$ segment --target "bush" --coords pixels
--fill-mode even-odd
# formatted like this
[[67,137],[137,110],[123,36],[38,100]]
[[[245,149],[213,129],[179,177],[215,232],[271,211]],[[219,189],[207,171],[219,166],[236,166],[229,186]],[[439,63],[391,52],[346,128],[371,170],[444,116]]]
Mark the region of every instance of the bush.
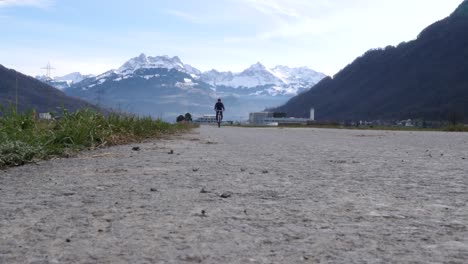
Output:
[[176,120],[176,122],[181,122],[185,121],[185,117],[183,115],[179,115]]
[[41,148],[37,146],[30,145],[26,143],[19,141],[7,141],[9,142],[4,142],[0,144],[0,167],[11,166],[15,166],[22,165],[33,160],[36,157],[41,156]]

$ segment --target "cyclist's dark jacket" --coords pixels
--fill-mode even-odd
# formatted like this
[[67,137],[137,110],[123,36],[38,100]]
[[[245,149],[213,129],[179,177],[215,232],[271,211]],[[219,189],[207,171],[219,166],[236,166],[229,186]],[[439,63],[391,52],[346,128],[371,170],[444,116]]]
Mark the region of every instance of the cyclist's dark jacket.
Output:
[[223,103],[219,102],[217,102],[214,107],[214,109],[218,111],[225,110]]

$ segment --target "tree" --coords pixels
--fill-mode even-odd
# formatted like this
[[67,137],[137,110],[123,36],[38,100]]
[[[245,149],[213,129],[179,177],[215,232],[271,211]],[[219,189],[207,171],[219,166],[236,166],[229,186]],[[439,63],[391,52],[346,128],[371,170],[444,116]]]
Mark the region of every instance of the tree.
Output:
[[192,117],[190,113],[186,113],[184,119],[185,117],[185,121],[190,122],[192,122]]
[[185,117],[183,115],[179,115],[176,120],[178,122],[180,122],[185,121]]

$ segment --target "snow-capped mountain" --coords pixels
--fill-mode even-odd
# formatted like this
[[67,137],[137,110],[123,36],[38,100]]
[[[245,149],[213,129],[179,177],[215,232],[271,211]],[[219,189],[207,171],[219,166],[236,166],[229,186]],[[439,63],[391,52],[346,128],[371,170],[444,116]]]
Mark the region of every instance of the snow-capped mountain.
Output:
[[127,75],[133,73],[139,69],[152,69],[157,68],[174,69],[189,74],[198,75],[202,72],[188,64],[183,64],[179,57],[175,56],[171,58],[167,55],[163,56],[158,56],[154,57],[148,56],[142,53],[137,57],[131,59],[121,66],[116,72]]
[[[259,62],[239,73],[225,72],[220,72],[213,70],[202,73],[200,80],[208,83],[223,90],[222,87],[241,88],[250,88],[265,87],[263,92],[273,96],[284,94],[296,95],[303,90],[309,89],[326,76],[306,67],[296,68],[290,68],[286,66],[277,66],[271,69],[267,68]],[[258,90],[254,92],[258,95]]]
[[68,95],[79,97],[96,104],[127,112],[164,118],[171,121],[178,115],[188,113],[206,113],[212,108],[211,103],[216,97],[211,86],[198,80],[198,71],[189,65],[183,64],[177,56],[171,58],[167,56],[151,57],[142,54],[139,56],[131,59],[115,70],[111,70],[99,75],[82,81],[64,90]]
[[202,74],[201,80],[206,82],[214,86],[226,86],[236,88],[253,88],[258,86],[271,85],[284,85],[284,83],[278,78],[271,73],[265,66],[259,62],[239,73],[225,72],[217,72],[216,70],[212,70],[208,72]]
[[177,84],[177,86],[184,87],[195,86],[200,83],[196,82],[201,74],[201,71],[187,64],[182,63],[179,57],[159,56],[154,57],[148,56],[142,53],[137,57],[131,59],[123,64],[122,66],[115,70],[111,70],[97,76],[94,76],[85,80],[84,83],[79,85],[83,91],[102,84],[106,82],[117,82],[128,79],[137,78],[149,80],[154,79],[164,79],[177,72],[186,74],[190,78],[185,78]]
[[72,85],[80,82],[85,79],[90,78],[95,76],[93,75],[84,75],[78,72],[74,72],[63,76],[58,77],[50,78],[46,76],[36,76],[35,78],[52,86],[58,89],[63,90],[63,89],[68,88]]
[[[238,93],[256,95],[268,95],[272,96],[285,95],[291,96],[310,88],[326,76],[306,67],[296,68],[290,68],[286,66],[276,66],[275,68],[269,69],[259,62],[239,73],[227,72],[221,72],[214,70],[203,72],[188,64],[184,64],[179,57],[159,56],[153,57],[142,54],[129,60],[116,70],[111,70],[105,73],[92,78],[94,82],[92,80],[87,82],[87,87],[82,87],[82,89],[87,89],[110,80],[114,81],[118,81],[134,77],[149,79],[161,77],[146,70],[147,74],[142,74],[143,70],[158,69],[163,69],[174,70],[185,73],[191,76],[193,80],[206,83],[212,86],[212,90],[222,95]],[[63,79],[69,78],[74,76],[65,76]],[[236,88],[242,88],[235,91]]]
[[315,84],[322,80],[325,76],[325,74],[317,72],[307,67],[292,68],[285,66],[278,65],[270,70],[276,77],[280,79],[286,84],[295,84],[300,83],[309,84]]
[[222,97],[231,112],[225,113],[228,118],[230,114],[236,114],[238,120],[242,116],[247,116],[250,111],[259,111],[267,107],[273,107],[283,103],[296,94],[315,85],[324,75],[307,68],[291,68],[284,66],[279,66],[269,69],[260,63],[256,63],[239,73],[227,72],[221,72],[214,70],[203,72],[188,64],[184,64],[179,57],[159,56],[153,57],[142,54],[137,57],[130,59],[117,69],[111,70],[97,76],[90,77],[72,85],[64,91],[70,95],[80,97],[91,102],[140,114],[149,114],[155,116],[176,116],[185,111],[195,114],[209,114],[213,106],[211,105],[217,97]]
[[60,77],[55,77],[54,80],[57,81],[64,81],[70,84],[70,85],[73,84],[80,82],[85,79],[90,78],[95,76],[91,74],[87,75],[84,75],[79,72],[74,72]]

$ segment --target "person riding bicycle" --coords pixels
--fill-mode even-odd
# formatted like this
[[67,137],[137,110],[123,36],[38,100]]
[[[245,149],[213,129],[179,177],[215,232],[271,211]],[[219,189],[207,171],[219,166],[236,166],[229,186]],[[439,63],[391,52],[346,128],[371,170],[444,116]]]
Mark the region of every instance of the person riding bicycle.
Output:
[[223,116],[223,112],[225,109],[224,105],[221,101],[221,99],[218,99],[217,103],[215,104],[214,109],[216,112],[216,119],[217,121],[219,116],[221,118],[218,120],[222,120]]

